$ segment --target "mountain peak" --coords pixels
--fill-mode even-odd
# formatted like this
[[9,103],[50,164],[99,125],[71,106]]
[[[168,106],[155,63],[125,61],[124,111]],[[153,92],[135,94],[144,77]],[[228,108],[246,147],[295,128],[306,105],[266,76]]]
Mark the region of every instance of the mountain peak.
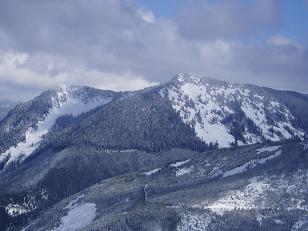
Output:
[[205,75],[201,75],[192,73],[179,73],[173,79],[172,78],[170,82],[175,83],[177,83],[181,85],[188,83],[196,85],[212,85],[219,86],[219,87],[223,85],[242,85],[240,84],[234,83],[211,78]]
[[179,114],[183,121],[190,126],[195,129],[196,135],[205,142],[212,143],[218,142],[220,147],[228,147],[235,142],[240,145],[261,142],[265,140],[274,141],[289,139],[296,137],[303,138],[304,134],[303,130],[297,126],[294,116],[289,108],[285,106],[285,102],[282,101],[274,95],[264,89],[257,88],[250,85],[226,82],[194,74],[177,74],[168,86],[160,93],[169,99],[173,107]]
[[56,92],[69,93],[86,88],[82,86],[78,86],[69,84],[62,84],[54,88],[54,89]]
[[207,78],[206,76],[198,75],[199,74],[187,73],[181,73],[177,74],[172,80],[174,81],[181,82],[183,83],[184,81],[185,83],[189,82],[196,83],[196,84],[201,82],[202,80]]

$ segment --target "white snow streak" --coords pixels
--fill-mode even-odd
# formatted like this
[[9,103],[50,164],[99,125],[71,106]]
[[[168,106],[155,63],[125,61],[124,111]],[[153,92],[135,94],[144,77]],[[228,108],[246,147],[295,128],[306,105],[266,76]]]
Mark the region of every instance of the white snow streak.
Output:
[[154,169],[147,172],[142,173],[147,176],[150,176],[160,171],[162,169],[160,168],[156,168],[158,169]]
[[272,152],[276,151],[282,147],[279,145],[275,146],[272,146],[260,148],[256,150],[258,154],[260,154],[264,152]]
[[170,164],[170,166],[174,167],[178,168],[176,167],[180,167],[190,162],[190,159],[183,161],[181,161]]
[[250,161],[238,167],[225,172],[222,177],[226,177],[231,176],[242,173],[259,165],[262,164],[266,163],[266,162],[275,158],[281,155],[282,151],[280,150],[279,150],[274,154],[264,158],[250,160]]
[[53,105],[43,120],[38,122],[37,129],[29,128],[25,135],[25,142],[21,142],[7,150],[5,153],[0,154],[0,162],[9,157],[8,163],[7,161],[6,166],[12,162],[18,159],[23,160],[31,154],[38,146],[44,135],[46,135],[50,129],[54,124],[59,117],[65,115],[71,114],[74,116],[90,110],[100,105],[107,103],[110,99],[99,99],[97,98],[92,101],[85,103],[78,99],[72,97],[69,93],[66,87],[63,87],[58,93],[57,98],[53,99]]

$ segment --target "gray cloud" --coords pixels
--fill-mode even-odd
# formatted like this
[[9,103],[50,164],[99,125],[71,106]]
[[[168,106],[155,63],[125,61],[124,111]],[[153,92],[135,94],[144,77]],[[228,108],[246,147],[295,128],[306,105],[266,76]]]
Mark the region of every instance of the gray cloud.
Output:
[[[83,0],[70,1],[66,0],[62,1],[57,0],[55,1],[24,0],[18,1],[14,0],[10,1],[5,0],[1,2],[0,15],[0,24],[5,33],[14,38],[17,48],[27,51],[47,51],[51,52],[68,51],[72,52],[77,48],[81,48],[90,46],[98,46],[112,42],[106,39],[110,37],[109,34],[112,33],[114,42],[116,42],[123,39],[123,32],[136,26],[137,21],[134,15],[132,4],[128,0],[120,1],[105,0],[103,1],[96,0],[82,1]],[[119,32],[117,37],[115,32]],[[67,43],[71,40],[71,44]]]
[[[158,18],[150,11],[138,5],[132,0],[74,0],[43,0],[5,0],[0,2],[0,62],[0,98],[16,96],[16,92],[27,99],[42,90],[60,84],[69,83],[117,90],[142,88],[158,82],[166,81],[175,74],[181,72],[189,72],[209,75],[214,78],[232,81],[248,82],[273,87],[306,91],[307,77],[307,47],[292,40],[275,33],[279,23],[279,6],[277,1],[257,1],[251,5],[241,5],[234,1],[219,1],[213,4],[206,1],[193,2],[198,6],[187,5],[181,9],[177,17],[168,20]],[[258,36],[269,37],[263,41]]]
[[222,38],[226,39],[233,38],[238,38],[250,36],[254,36],[262,34],[268,30],[276,29],[279,24],[279,2],[274,0],[259,0],[248,3],[244,3],[240,1],[231,0],[227,1],[220,1],[198,0],[196,1],[190,1],[182,7],[177,17],[179,33],[182,35],[191,39],[213,39]]

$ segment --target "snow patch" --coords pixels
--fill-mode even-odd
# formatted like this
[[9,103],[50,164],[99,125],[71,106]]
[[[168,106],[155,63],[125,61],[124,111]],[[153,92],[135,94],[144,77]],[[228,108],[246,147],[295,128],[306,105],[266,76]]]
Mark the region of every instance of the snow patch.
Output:
[[274,154],[264,158],[250,160],[250,161],[240,166],[225,172],[222,177],[224,178],[225,177],[231,176],[245,172],[259,165],[266,163],[266,162],[275,158],[276,158],[281,155],[282,151],[280,150],[279,150]]
[[162,169],[160,168],[156,168],[158,169],[154,169],[147,172],[142,173],[147,176],[150,176],[160,171]]
[[[282,105],[279,102],[271,100],[269,104],[265,104],[264,100],[259,102],[255,102],[251,100],[247,100],[242,103],[241,108],[247,117],[251,119],[255,124],[258,127],[262,130],[263,135],[266,140],[277,141],[284,139],[289,139],[296,135],[296,136],[300,137],[304,137],[304,132],[293,127],[292,125],[292,121],[294,118],[286,107]],[[276,113],[280,115],[284,119],[276,119],[275,124],[270,124],[267,118],[267,114],[266,110],[268,110],[272,113]]]
[[171,167],[177,167],[175,168],[180,167],[190,162],[190,159],[184,161],[180,161],[175,163],[170,164]]
[[212,221],[212,219],[208,214],[204,213],[200,214],[198,213],[190,213],[186,214],[183,214],[181,217],[181,223],[177,226],[177,230],[180,231],[187,231],[189,230],[194,231],[207,230],[209,225]]
[[279,145],[275,146],[272,146],[260,148],[256,150],[258,154],[260,154],[264,152],[272,152],[276,151],[282,147]]
[[222,117],[217,114],[217,112],[224,113],[226,110],[230,112],[230,109],[224,105],[220,105],[212,98],[210,93],[205,85],[198,85],[191,83],[185,83],[179,88],[175,87],[168,89],[168,97],[171,102],[174,109],[179,112],[181,117],[184,122],[194,128],[196,135],[204,141],[208,143],[214,143],[218,142],[221,147],[228,147],[234,140],[233,136],[228,133],[226,127],[221,123]]
[[11,204],[7,205],[5,209],[8,214],[12,217],[16,217],[23,214],[27,213],[31,211],[31,209],[27,208],[24,207],[24,206],[17,204]]
[[83,195],[70,202],[64,209],[68,209],[68,214],[65,216],[61,218],[61,222],[60,226],[52,230],[55,231],[68,231],[68,230],[72,231],[80,229],[90,224],[95,219],[96,213],[96,204],[94,203],[89,203],[77,202],[84,197],[83,196]]
[[105,152],[110,153],[129,153],[139,151],[136,149],[104,149]]
[[[264,219],[273,218],[272,216],[268,216],[258,212],[258,210],[264,210],[276,208],[282,209],[288,211],[300,210],[304,214],[293,227],[293,230],[305,230],[306,226],[308,227],[308,217],[306,216],[308,209],[306,201],[306,196],[308,192],[307,183],[308,185],[308,171],[301,169],[294,173],[285,175],[273,175],[270,177],[263,178],[259,177],[252,178],[245,187],[234,190],[228,191],[221,195],[218,199],[212,200],[207,200],[192,206],[192,208],[205,210],[205,214],[209,210],[214,213],[221,216],[227,212],[231,212],[235,210],[255,210],[256,214],[256,218],[261,225]],[[286,222],[275,217],[274,222],[278,225],[282,225]],[[273,201],[273,198],[283,198],[283,201]]]
[[191,173],[194,169],[194,166],[190,166],[189,168],[183,168],[179,169],[176,171],[176,175],[177,177],[187,174]]
[[[246,210],[258,208],[257,204],[257,200],[264,199],[265,192],[271,187],[267,182],[260,180],[254,177],[247,186],[243,190],[239,190],[231,191],[224,197],[212,203],[204,202],[205,205],[200,205],[204,209],[209,209],[213,212],[219,215],[223,215],[226,211],[232,211],[236,209],[242,209]],[[196,207],[201,207],[197,205]]]
[[283,223],[285,222],[280,219],[274,219],[274,222],[279,225],[280,224],[285,224]]

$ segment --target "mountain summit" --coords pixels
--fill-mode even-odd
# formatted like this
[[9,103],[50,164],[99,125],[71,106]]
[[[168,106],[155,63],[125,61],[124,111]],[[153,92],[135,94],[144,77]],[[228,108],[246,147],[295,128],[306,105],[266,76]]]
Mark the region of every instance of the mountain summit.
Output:
[[[197,136],[206,142],[218,142],[221,147],[227,147],[236,141],[239,145],[246,144],[251,144],[267,140],[274,141],[295,138],[303,139],[305,133],[303,128],[299,127],[297,121],[296,114],[283,99],[277,97],[278,91],[273,91],[269,89],[256,86],[225,82],[201,76],[189,74],[179,74],[161,91],[162,95],[170,100],[172,106],[180,115],[183,121],[195,129]],[[285,98],[288,98],[287,93]]]
[[308,100],[306,96],[293,92],[286,92],[250,85],[231,83],[191,74],[179,74],[166,83],[141,91],[125,93],[100,90],[88,87],[66,86],[49,90],[29,102],[17,105],[0,123],[0,160],[2,168],[14,162],[19,162],[25,159],[35,151],[50,148],[61,148],[71,146],[85,145],[101,149],[135,149],[147,151],[160,151],[172,148],[189,148],[195,150],[202,150],[215,147],[226,147],[270,141],[278,141],[292,139],[302,140],[308,132],[308,123],[306,119],[308,112]]

